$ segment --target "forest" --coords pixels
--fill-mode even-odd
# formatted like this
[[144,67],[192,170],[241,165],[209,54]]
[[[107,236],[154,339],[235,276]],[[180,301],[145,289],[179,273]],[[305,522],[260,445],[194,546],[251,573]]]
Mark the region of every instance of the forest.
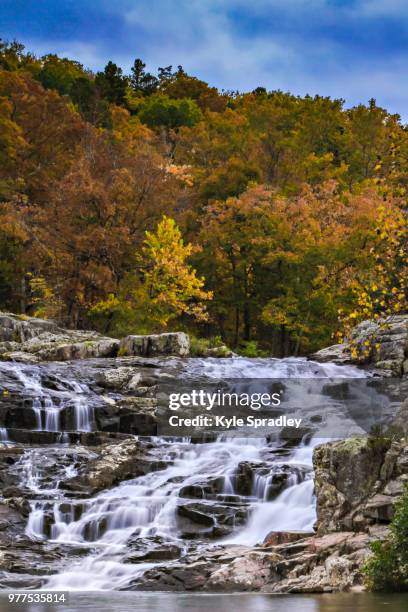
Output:
[[54,319],[71,328],[93,328],[109,335],[182,329],[212,345],[223,342],[243,355],[303,355],[340,339],[359,321],[407,311],[408,225],[408,129],[400,117],[377,105],[375,99],[349,109],[344,100],[318,96],[299,96],[260,87],[251,92],[222,91],[177,67],[166,66],[151,75],[141,59],[135,60],[129,75],[110,60],[102,72],[93,73],[76,61],[52,54],[37,58],[19,42],[0,41],[0,310]]

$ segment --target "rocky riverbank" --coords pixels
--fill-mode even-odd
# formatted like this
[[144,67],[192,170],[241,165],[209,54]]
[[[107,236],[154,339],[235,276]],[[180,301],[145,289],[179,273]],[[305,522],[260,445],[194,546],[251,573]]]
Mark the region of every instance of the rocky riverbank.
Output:
[[321,362],[331,362],[341,364],[356,364],[362,366],[368,366],[381,376],[406,376],[408,372],[408,315],[402,314],[393,316],[381,321],[365,321],[356,326],[352,331],[349,338],[342,344],[337,344],[321,350],[311,356],[311,358]]
[[[0,488],[0,588],[32,588],[46,585],[55,588],[74,588],[87,571],[92,588],[117,588],[137,590],[202,591],[321,592],[363,588],[361,569],[371,540],[386,538],[395,503],[408,480],[407,401],[399,406],[393,390],[390,405],[396,416],[379,432],[314,446],[313,464],[304,458],[313,456],[310,442],[316,433],[317,414],[334,414],[344,382],[333,388],[333,377],[356,375],[353,369],[298,360],[187,359],[189,342],[185,333],[133,336],[118,341],[90,332],[65,331],[52,322],[6,314],[0,315]],[[175,385],[191,376],[206,379],[264,377],[269,376],[330,376],[330,385],[323,385],[320,404],[311,406],[311,420],[298,439],[274,438],[251,440],[206,437],[198,431],[189,441],[157,438],[158,390],[163,380]],[[353,341],[364,342],[368,332],[376,350],[360,364],[375,377],[396,375],[404,398],[407,381],[408,317],[400,316],[390,321],[387,329],[367,323],[357,327]],[[344,364],[356,361],[348,344],[320,351],[313,359]],[[263,536],[253,535],[251,545],[239,541],[256,524],[267,526]]]

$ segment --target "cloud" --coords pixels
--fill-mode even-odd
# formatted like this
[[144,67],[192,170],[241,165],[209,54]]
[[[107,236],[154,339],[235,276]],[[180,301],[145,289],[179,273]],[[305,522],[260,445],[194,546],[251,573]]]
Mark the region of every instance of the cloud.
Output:
[[353,11],[356,15],[370,17],[395,17],[400,19],[403,16],[408,14],[408,5],[406,0],[363,0],[355,2],[353,7]]
[[27,9],[24,19],[25,42],[38,53],[54,52],[76,58],[93,70],[100,70],[110,58],[128,70],[136,57],[141,57],[153,72],[160,66],[182,64],[187,71],[221,88],[248,91],[261,84],[269,89],[280,89],[302,95],[306,93],[345,97],[348,104],[366,102],[371,96],[394,111],[404,113],[408,100],[408,85],[404,84],[408,55],[406,37],[408,26],[408,2],[404,0],[253,0],[114,0],[90,0],[86,4],[75,0],[62,0],[56,5],[53,0],[42,0],[49,6],[48,17],[50,22],[38,32],[33,0],[24,0],[32,8],[33,31],[28,27]]

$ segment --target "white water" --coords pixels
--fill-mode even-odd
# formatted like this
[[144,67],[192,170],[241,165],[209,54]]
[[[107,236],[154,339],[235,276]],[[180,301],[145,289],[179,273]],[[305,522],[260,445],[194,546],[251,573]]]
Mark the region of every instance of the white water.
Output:
[[[312,447],[321,440],[315,439],[292,450],[290,456],[271,455],[271,442],[262,437],[240,437],[236,434],[222,434],[214,443],[191,444],[187,441],[156,440],[160,460],[169,461],[168,467],[123,483],[88,500],[69,500],[59,488],[59,483],[43,486],[32,456],[28,454],[21,461],[24,484],[37,494],[27,525],[27,536],[37,540],[49,539],[62,544],[89,548],[88,554],[79,561],[71,561],[68,569],[46,579],[44,588],[67,590],[107,590],[123,588],[153,565],[125,563],[126,546],[130,536],[141,538],[159,536],[168,542],[176,542],[184,549],[186,541],[182,536],[177,507],[182,503],[198,501],[211,507],[211,501],[180,498],[179,493],[182,487],[199,484],[211,478],[223,478],[222,495],[236,495],[234,477],[240,463],[247,462],[260,466],[259,472],[255,471],[252,494],[243,500],[252,509],[246,526],[237,526],[232,534],[223,539],[223,543],[252,545],[262,541],[270,531],[304,530],[311,531],[316,518],[312,474]],[[331,364],[318,364],[302,359],[237,359],[192,359],[185,362],[184,369],[186,375],[221,379],[268,379],[279,378],[304,379],[365,377],[359,369]],[[70,390],[54,393],[53,398],[43,389],[38,375],[29,376],[19,364],[11,364],[13,373],[33,397],[33,409],[37,416],[38,429],[60,430],[60,411],[68,404],[74,407],[75,429],[90,432],[94,421],[93,410],[87,402],[84,387],[72,380],[63,381]],[[322,400],[315,388],[311,388],[306,398],[304,384],[295,385],[291,391],[294,406],[304,405],[313,412]],[[274,470],[281,470],[284,465],[294,468],[286,482],[286,487],[273,501],[268,501]],[[334,403],[325,416],[332,426],[344,421],[344,415],[337,415]],[[46,529],[46,518],[52,516],[51,531]]]
[[54,390],[52,394],[41,383],[41,369],[37,367],[31,367],[17,363],[2,362],[0,366],[0,372],[8,373],[23,386],[26,396],[31,398],[32,407],[35,417],[37,431],[61,432],[60,415],[63,410],[72,409],[74,416],[74,431],[92,431],[94,427],[94,409],[86,400],[86,396],[89,392],[88,386],[61,377],[60,382],[63,390]]

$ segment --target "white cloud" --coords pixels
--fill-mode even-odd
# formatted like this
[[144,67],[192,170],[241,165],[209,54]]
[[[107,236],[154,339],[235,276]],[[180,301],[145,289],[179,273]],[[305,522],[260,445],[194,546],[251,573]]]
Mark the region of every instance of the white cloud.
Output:
[[404,0],[360,0],[355,3],[352,10],[353,13],[360,16],[375,17],[387,16],[394,17],[400,17],[408,15],[408,3]]
[[[142,57],[152,72],[159,66],[182,64],[189,73],[194,74],[221,88],[247,91],[261,85],[271,89],[280,89],[302,95],[307,93],[346,98],[349,104],[364,102],[373,97],[394,112],[408,110],[408,87],[402,79],[408,60],[408,51],[393,52],[384,58],[379,51],[373,53],[361,43],[354,56],[349,43],[355,44],[355,40],[347,38],[347,28],[361,21],[361,28],[377,16],[380,23],[383,16],[403,14],[408,8],[407,0],[361,0],[352,4],[335,4],[329,0],[253,0],[252,4],[247,0],[151,0],[150,4],[144,0],[103,0],[100,7],[123,20],[122,38],[113,46],[112,41],[100,40],[48,41],[46,46],[32,45],[37,52],[44,53],[52,51],[80,60],[86,67],[99,71],[110,58],[128,71],[136,55]],[[344,38],[331,35],[329,23],[342,24]],[[243,14],[255,18],[242,21]],[[312,40],[310,30],[317,34]]]

